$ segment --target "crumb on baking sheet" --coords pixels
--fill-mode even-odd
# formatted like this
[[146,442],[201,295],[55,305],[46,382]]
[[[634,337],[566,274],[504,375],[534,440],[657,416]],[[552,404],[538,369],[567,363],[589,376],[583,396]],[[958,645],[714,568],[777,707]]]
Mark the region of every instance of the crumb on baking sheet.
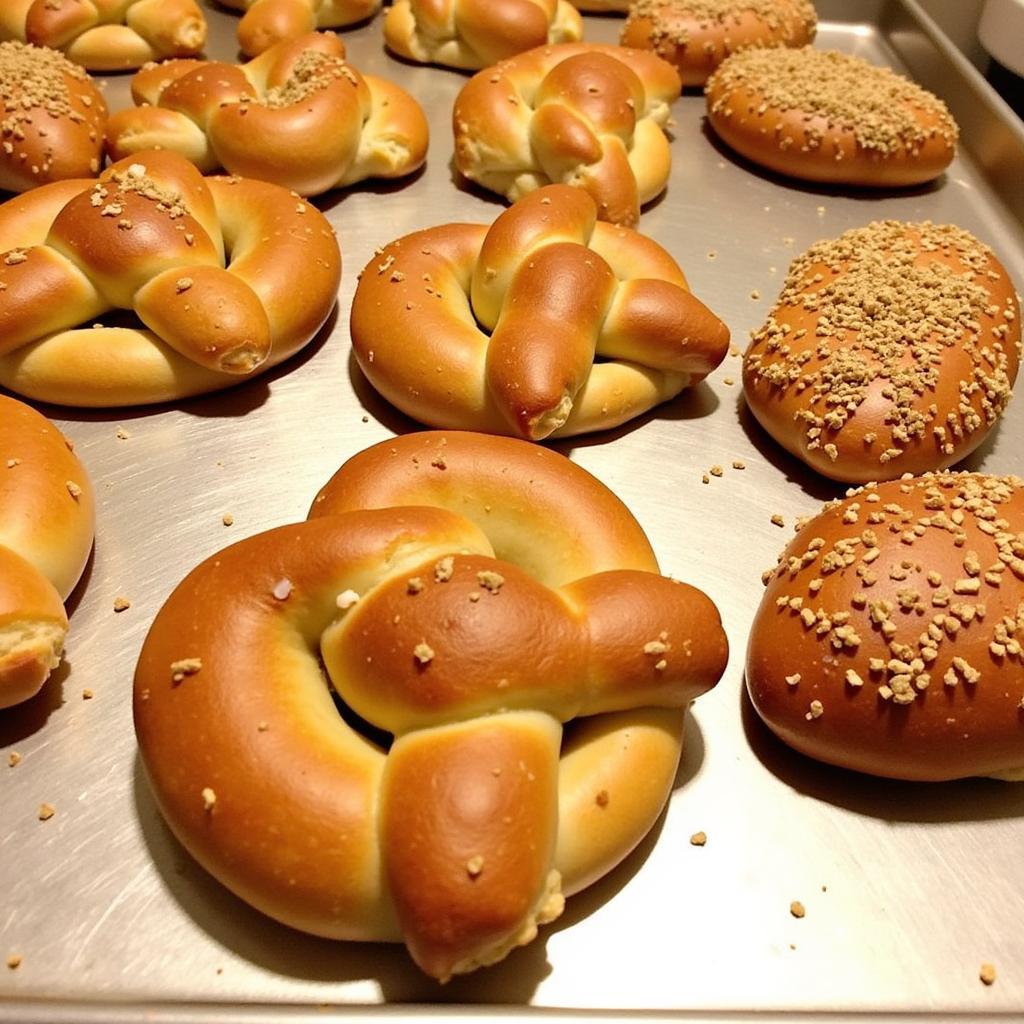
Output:
[[114,598],[113,605],[113,609],[116,614],[124,611],[131,607],[131,603],[128,598],[119,595]]
[[222,517],[222,524],[226,527],[233,525],[234,521],[233,515],[229,513],[225,513]]
[[699,831],[691,834],[689,841],[691,845],[699,847],[705,846],[707,842],[707,834],[703,831]]
[[795,900],[790,903],[789,909],[791,914],[794,918],[800,919],[805,917],[806,910],[802,902]]
[[115,435],[117,439],[121,440],[125,440],[131,437],[130,433],[122,426],[118,426],[117,430]]
[[985,962],[980,965],[979,976],[980,980],[987,986],[994,984],[997,976],[995,966],[989,962]]
[[6,966],[11,970],[15,970],[19,968],[23,961],[21,955],[17,954],[10,954],[6,960]]
[[780,514],[776,513],[771,516],[770,519],[771,524],[780,527],[785,527],[785,522],[784,517]]
[[22,755],[16,751],[10,751],[7,760],[8,766],[12,768],[17,766],[22,761]]
[[724,473],[724,470],[722,466],[718,464],[715,464],[710,467],[709,471],[712,476],[717,477],[722,477]]
[[94,695],[94,691],[89,688],[84,688],[82,691],[82,700],[89,700],[93,699]]
[[56,809],[51,803],[43,803],[39,806],[38,813],[38,820],[42,821],[46,821],[52,818],[56,813]]

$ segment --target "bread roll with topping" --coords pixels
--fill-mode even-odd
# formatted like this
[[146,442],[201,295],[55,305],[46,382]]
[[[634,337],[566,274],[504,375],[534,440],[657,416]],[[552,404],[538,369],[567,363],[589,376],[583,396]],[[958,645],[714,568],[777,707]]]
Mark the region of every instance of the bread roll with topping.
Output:
[[780,174],[809,181],[888,188],[921,184],[938,177],[954,157],[959,130],[944,103],[922,87],[888,69],[877,67],[856,56],[806,47],[799,49],[748,49],[728,57],[706,83],[708,121],[720,138],[743,157]]
[[684,86],[703,85],[711,73],[731,54],[745,48],[781,46],[802,47],[814,39],[817,27],[816,13],[809,0],[639,0],[631,4],[620,38],[621,45],[650,49],[676,67]]
[[890,778],[935,781],[981,775],[1024,781],[1024,483],[1018,478],[944,472],[866,486],[831,504],[802,527],[767,577],[767,588],[751,629],[746,666],[747,687],[755,708],[774,733],[799,751],[831,764]]
[[744,392],[751,411],[777,442],[821,474],[844,482],[861,483],[948,467],[963,459],[986,439],[1009,401],[1019,362],[1020,329],[1019,308],[1012,281],[991,250],[963,229],[948,225],[883,221],[845,232],[839,238],[818,242],[792,263],[777,304],[751,341],[743,363]]

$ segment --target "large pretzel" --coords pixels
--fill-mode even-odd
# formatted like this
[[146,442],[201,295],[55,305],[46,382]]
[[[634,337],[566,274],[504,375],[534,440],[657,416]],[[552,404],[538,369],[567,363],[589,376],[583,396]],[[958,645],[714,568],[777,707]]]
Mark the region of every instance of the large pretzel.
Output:
[[[601,877],[634,847],[658,816],[673,784],[686,704],[716,683],[726,663],[727,645],[714,604],[698,590],[660,576],[649,543],[626,507],[595,479],[557,454],[513,439],[426,431],[382,443],[350,460],[316,498],[309,521],[254,536],[217,554],[188,575],[161,609],[143,647],[135,679],[135,718],[141,753],[162,811],[179,839],[205,867],[240,896],[278,920],[319,935],[343,939],[405,942],[421,968],[440,979],[495,962],[561,911],[563,898]],[[353,730],[349,711],[396,737],[388,750]],[[349,710],[339,715],[330,688]],[[586,715],[563,736],[561,725]]]
[[344,27],[369,18],[379,10],[382,0],[220,0],[225,6],[245,12],[239,23],[237,34],[241,51],[248,56],[256,56],[281,41],[295,38],[316,29]]
[[670,104],[682,90],[675,68],[650,52],[596,44],[570,43],[533,49],[476,74],[456,98],[453,117],[456,167],[469,179],[513,201],[547,183],[567,183],[582,188],[595,199],[601,219],[630,226],[637,222],[641,205],[657,196],[667,185],[671,160],[668,141],[661,127],[668,121]]
[[[73,180],[44,186],[0,206],[0,384],[35,399],[79,406],[109,406],[153,403],[223,388],[283,360],[304,346],[322,325],[336,301],[341,265],[337,242],[326,218],[311,206],[279,186],[236,178],[203,178],[190,163],[171,153],[149,152],[113,165],[96,181]],[[89,326],[110,310],[132,310],[146,327]]]
[[88,475],[66,440],[46,418],[23,403],[0,395],[0,709],[33,697],[59,662],[69,622],[62,603],[78,582],[93,544],[94,496]]
[[194,0],[4,0],[0,5],[0,39],[16,39],[64,51],[71,60],[92,71],[113,71],[137,68],[148,61],[193,55],[201,52],[206,42],[207,26],[201,10]]
[[344,61],[345,47],[335,35],[312,33],[277,44],[247,64],[235,65],[216,62],[174,61],[144,69],[131,80],[136,107],[117,112],[108,124],[108,147],[116,159],[153,146],[183,154],[206,174],[222,166],[228,172],[279,184],[307,196],[374,177],[393,178],[410,174],[424,163],[428,139],[427,121],[417,102],[400,87],[384,79],[362,75]]
[[374,386],[402,411],[430,425],[516,435],[533,441],[613,427],[672,397],[713,370],[727,354],[729,328],[689,292],[683,272],[663,247],[632,230],[595,221],[596,206],[586,193],[563,185],[548,186],[519,201],[491,225],[453,224],[418,232],[387,245],[362,273],[352,306],[351,333],[358,364]]
[[387,46],[402,57],[424,63],[433,63],[468,69],[479,69],[545,43],[575,42],[582,38],[582,20],[577,10],[566,0],[466,0],[397,0],[389,9],[384,21],[384,36]]

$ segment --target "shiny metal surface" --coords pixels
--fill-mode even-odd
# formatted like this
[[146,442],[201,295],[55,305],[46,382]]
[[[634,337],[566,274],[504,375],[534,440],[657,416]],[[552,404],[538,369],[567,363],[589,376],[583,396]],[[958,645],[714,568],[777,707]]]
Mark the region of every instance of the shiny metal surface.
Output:
[[[428,167],[408,185],[362,187],[317,201],[338,227],[346,266],[337,317],[307,352],[272,374],[224,393],[167,407],[106,413],[45,408],[74,439],[98,489],[99,524],[94,558],[72,601],[68,662],[35,701],[0,715],[0,1020],[252,1020],[349,1015],[358,1004],[458,1003],[483,1017],[485,1003],[585,1010],[690,1011],[692,1020],[741,1019],[749,1014],[926,1013],[949,1021],[1024,1009],[1024,787],[979,780],[931,786],[873,780],[815,764],[779,745],[756,720],[743,694],[742,668],[747,629],[761,595],[760,571],[774,562],[796,519],[839,491],[775,448],[743,410],[735,355],[703,385],[624,429],[556,446],[609,484],[631,507],[649,533],[664,570],[703,588],[719,604],[732,646],[731,664],[719,686],[694,707],[675,794],[655,833],[612,875],[570,902],[563,918],[502,964],[441,987],[420,975],[400,948],[334,944],[293,933],[252,911],[197,868],[162,824],[140,770],[131,723],[131,673],[148,624],[171,588],[193,565],[235,539],[303,517],[316,491],[350,454],[414,425],[374,396],[351,361],[346,323],[356,275],[378,245],[418,228],[454,219],[489,221],[502,209],[496,199],[453,185],[449,110],[464,77],[453,71],[404,65],[382,53],[379,20],[344,36],[356,65],[403,82],[429,110],[433,134]],[[727,321],[740,348],[771,305],[790,259],[813,241],[880,217],[952,221],[993,245],[1019,286],[1024,282],[1024,209],[1005,170],[1024,161],[1019,133],[973,95],[965,73],[908,14],[917,4],[819,2],[825,22],[818,41],[903,69],[903,53],[971,120],[967,147],[938,185],[899,195],[844,194],[769,178],[728,155],[702,128],[703,98],[688,94],[675,106],[674,167],[668,194],[644,213],[640,228],[670,248],[687,272],[694,292]],[[1023,471],[1024,404],[1019,396],[995,436],[967,465],[994,471]],[[233,57],[235,17],[211,8],[211,56]],[[614,40],[619,21],[588,16],[588,39]],[[126,78],[106,88],[113,107],[127,103]],[[989,988],[977,977],[982,961],[995,963],[999,979]],[[397,1020],[421,1011],[393,1006],[381,1014]],[[42,801],[57,807],[51,821],[36,820]],[[717,463],[725,474],[702,485],[701,474]],[[806,905],[803,920],[789,914],[793,899]],[[131,599],[128,611],[113,613],[118,594]],[[709,837],[703,849],[688,841],[700,829]],[[2,965],[11,953],[24,958],[16,971]]]

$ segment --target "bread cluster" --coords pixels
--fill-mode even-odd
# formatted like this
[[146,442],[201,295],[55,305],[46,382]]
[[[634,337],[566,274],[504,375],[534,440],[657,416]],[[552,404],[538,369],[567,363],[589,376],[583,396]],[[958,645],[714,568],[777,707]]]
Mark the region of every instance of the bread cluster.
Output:
[[533,49],[476,74],[457,97],[453,114],[456,167],[465,177],[514,201],[545,184],[564,183],[584,189],[596,201],[600,219],[629,226],[637,224],[641,206],[661,193],[667,182],[672,158],[663,127],[668,120],[670,103],[680,95],[680,81],[672,66],[649,52],[594,44],[570,43]]
[[0,395],[0,710],[33,697],[60,661],[68,626],[63,602],[80,578],[92,548],[94,525],[94,496],[88,473],[63,436],[45,417],[21,402]]
[[1024,779],[1024,677],[1021,642],[1024,638],[1024,483],[1018,478],[946,472],[869,485],[830,505],[802,527],[773,570],[752,628],[747,655],[747,684],[753,704],[770,728],[793,747],[819,760],[889,778],[936,781],[977,775]]
[[[643,532],[624,506],[594,478],[558,455],[515,440],[477,435],[418,433],[385,442],[357,456],[317,495],[309,521],[251,537],[218,553],[189,574],[158,614],[143,647],[135,678],[135,720],[142,756],[162,811],[179,839],[208,870],[251,904],[285,923],[323,936],[357,940],[403,940],[421,969],[442,980],[501,959],[561,912],[563,899],[617,864],[651,827],[672,787],[686,706],[718,680],[728,651],[715,606],[696,589],[661,576]],[[320,658],[338,698],[360,717],[394,737],[387,751],[357,734],[335,710],[322,678]],[[582,715],[582,729],[563,746],[562,724]]]
[[[116,406],[153,403],[223,388],[287,358],[313,338],[335,304],[340,277],[340,252],[330,224],[315,208],[279,186],[237,178],[203,178],[191,164],[173,153],[151,150],[111,165],[97,181],[75,179],[43,186],[0,207],[0,384],[30,398],[79,406]],[[131,309],[146,328],[90,326],[104,312]]]
[[631,229],[596,221],[597,207],[586,191],[554,184],[529,194],[490,225],[452,224],[417,232],[387,245],[363,271],[352,305],[351,335],[358,364],[374,386],[398,408],[428,425],[510,434],[532,440],[572,435],[619,425],[703,379],[726,357],[729,329],[689,291],[683,272],[664,248]]
[[346,62],[344,44],[334,35],[312,33],[274,46],[241,66],[214,62],[173,61],[141,70],[131,82],[136,108],[117,112],[108,124],[108,147],[115,160],[155,146],[182,154],[206,174],[218,169],[280,185],[308,196],[373,177],[388,178],[407,176],[424,163],[429,131],[421,108],[409,94],[386,79],[362,75]]
[[70,60],[91,71],[103,72],[136,69],[149,61],[200,54],[206,42],[207,27],[204,15],[196,0],[20,0],[5,0],[0,6],[0,39],[13,39],[64,51]]

